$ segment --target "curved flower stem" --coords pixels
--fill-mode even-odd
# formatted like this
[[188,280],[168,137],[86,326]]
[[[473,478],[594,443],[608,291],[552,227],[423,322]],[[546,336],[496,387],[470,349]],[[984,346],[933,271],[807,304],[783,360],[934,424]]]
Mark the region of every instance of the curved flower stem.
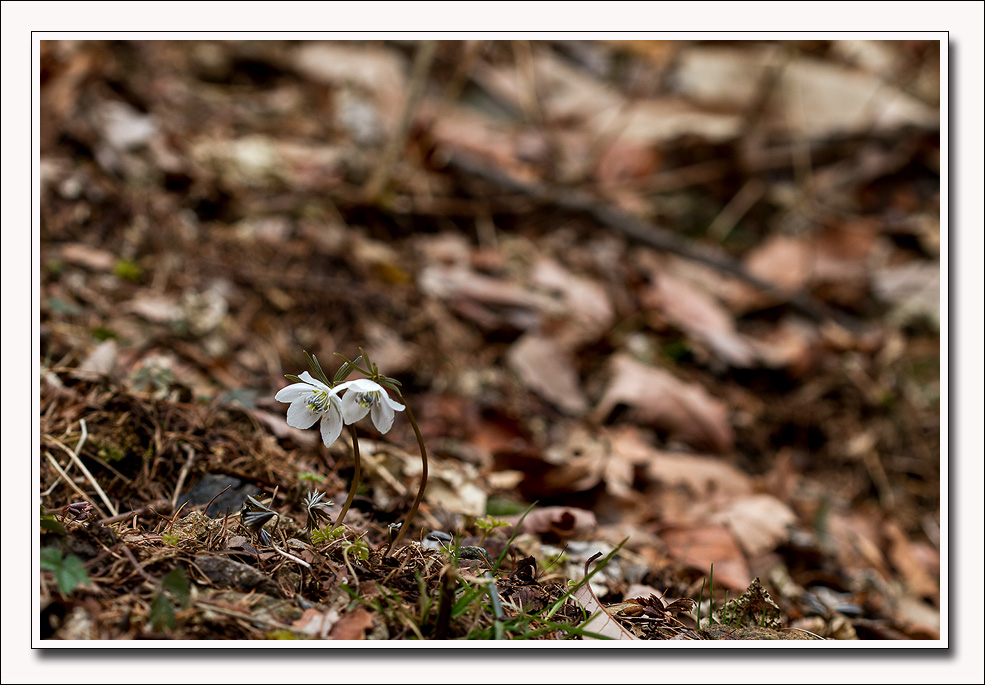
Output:
[[337,520],[333,526],[333,530],[341,525],[350,507],[353,500],[360,481],[361,464],[357,438],[355,427],[350,425],[350,429],[355,467],[352,481],[348,495]]
[[421,481],[418,493],[413,503],[397,533],[390,543],[383,557],[388,557],[391,553],[400,543],[409,529],[423,499],[428,479],[428,463],[427,452],[421,432],[408,403],[398,391],[401,400],[404,404],[407,417],[413,428],[418,441],[422,459],[422,472]]

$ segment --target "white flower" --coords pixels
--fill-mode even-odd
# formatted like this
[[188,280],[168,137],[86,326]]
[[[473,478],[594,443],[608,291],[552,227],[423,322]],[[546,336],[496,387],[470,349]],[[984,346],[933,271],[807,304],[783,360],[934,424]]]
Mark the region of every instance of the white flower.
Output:
[[320,419],[320,429],[323,442],[328,447],[340,436],[343,427],[342,402],[338,396],[344,385],[331,388],[314,378],[306,371],[298,376],[303,382],[290,385],[280,390],[275,396],[275,400],[290,404],[287,413],[287,424],[295,428],[304,429],[311,427]]
[[380,384],[368,379],[358,379],[338,385],[336,390],[346,389],[346,393],[341,400],[341,412],[346,424],[351,424],[365,417],[367,413],[371,414],[372,422],[381,433],[385,433],[389,431],[392,425],[396,411],[403,411],[405,406],[391,399],[384,388]]

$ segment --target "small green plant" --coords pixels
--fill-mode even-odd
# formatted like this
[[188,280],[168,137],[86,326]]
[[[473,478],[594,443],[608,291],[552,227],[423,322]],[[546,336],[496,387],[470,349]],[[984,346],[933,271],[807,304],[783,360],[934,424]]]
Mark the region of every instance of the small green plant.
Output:
[[64,556],[61,550],[55,547],[46,547],[41,550],[40,557],[41,568],[53,572],[59,592],[65,595],[71,594],[78,586],[89,584],[88,574],[81,560],[75,555]]
[[121,258],[113,265],[112,273],[119,278],[135,283],[139,282],[143,279],[144,273],[143,269],[132,260]]
[[[426,449],[419,427],[409,407],[390,398],[389,391],[402,400],[399,381],[381,374],[363,349],[354,361],[336,353],[343,363],[332,379],[327,376],[315,355],[303,351],[310,368],[299,376],[288,374],[284,377],[295,382],[276,393],[275,400],[289,404],[286,421],[293,427],[304,429],[319,424],[323,443],[327,448],[340,437],[344,425],[350,427],[354,464],[355,468],[348,496],[335,523],[336,528],[342,525],[360,484],[361,466],[357,436],[353,424],[369,415],[376,428],[382,433],[388,432],[392,426],[396,412],[405,411],[417,437],[423,462],[421,481],[418,493],[407,514],[404,522],[388,546],[385,556],[398,546],[406,533],[423,499],[428,475],[428,462]],[[367,377],[353,380],[345,380],[355,371]]]
[[181,567],[175,567],[161,582],[161,588],[152,602],[149,617],[150,625],[156,630],[161,631],[174,628],[176,616],[175,612],[176,606],[168,594],[174,597],[175,601],[184,609],[191,604],[191,595],[190,584],[184,571]]
[[510,526],[509,522],[488,515],[475,521],[475,526],[480,532],[480,539],[477,546],[481,547],[490,533],[499,528]]
[[177,535],[168,533],[162,533],[161,536],[162,542],[170,546],[175,547],[179,547],[180,539]]
[[310,481],[319,483],[323,483],[326,479],[326,477],[322,475],[314,473],[306,472],[302,472],[297,475],[301,481]]
[[42,529],[65,536],[67,532],[63,524],[57,519],[55,515],[50,512],[42,505],[40,508],[40,525]]
[[318,544],[335,540],[344,535],[344,529],[333,526],[328,526],[324,528],[312,530],[309,534],[312,544]]

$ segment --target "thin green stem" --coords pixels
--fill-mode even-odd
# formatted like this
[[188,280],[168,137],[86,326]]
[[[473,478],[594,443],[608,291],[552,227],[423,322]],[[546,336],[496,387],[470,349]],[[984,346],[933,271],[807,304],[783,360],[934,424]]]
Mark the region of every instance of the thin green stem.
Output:
[[422,475],[418,493],[400,528],[388,547],[384,556],[387,557],[400,543],[407,533],[423,499],[428,479],[428,460],[426,447],[421,432],[408,403],[404,399],[401,393],[397,392],[405,406],[406,415],[412,426],[418,441],[422,459]]
[[354,499],[355,494],[359,484],[361,472],[361,465],[359,449],[355,427],[350,425],[349,428],[351,435],[354,460],[355,465],[353,477],[350,489],[347,498],[335,523],[333,529],[338,528],[342,524],[349,509]]

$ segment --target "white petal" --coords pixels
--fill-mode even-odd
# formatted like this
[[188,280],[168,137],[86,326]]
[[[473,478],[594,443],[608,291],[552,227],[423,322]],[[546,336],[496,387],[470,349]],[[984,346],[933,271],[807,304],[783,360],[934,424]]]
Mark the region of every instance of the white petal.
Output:
[[343,425],[342,416],[337,408],[335,406],[322,416],[320,428],[323,442],[327,448],[339,438]]
[[383,388],[379,384],[372,380],[363,378],[364,379],[356,379],[343,384],[346,386],[354,390],[361,392],[370,392],[383,391]]
[[405,410],[405,406],[402,404],[392,399],[384,392],[383,395],[384,398],[389,407],[397,411],[401,411]]
[[330,388],[320,381],[311,376],[306,370],[299,375],[300,379],[314,386],[318,389],[324,390],[328,391]]
[[301,429],[311,428],[319,417],[319,413],[312,411],[303,399],[293,402],[289,407],[287,413],[287,422],[290,426]]
[[275,396],[275,400],[282,402],[293,402],[303,396],[312,392],[315,388],[309,384],[305,383],[295,383],[280,390]]
[[359,404],[357,400],[358,392],[353,392],[350,390],[341,398],[341,410],[342,416],[346,424],[351,424],[356,422],[366,416],[369,411],[369,407],[364,407]]
[[381,433],[387,433],[390,429],[393,423],[394,417],[394,410],[385,402],[381,401],[379,397],[373,405],[371,417],[374,424]]

